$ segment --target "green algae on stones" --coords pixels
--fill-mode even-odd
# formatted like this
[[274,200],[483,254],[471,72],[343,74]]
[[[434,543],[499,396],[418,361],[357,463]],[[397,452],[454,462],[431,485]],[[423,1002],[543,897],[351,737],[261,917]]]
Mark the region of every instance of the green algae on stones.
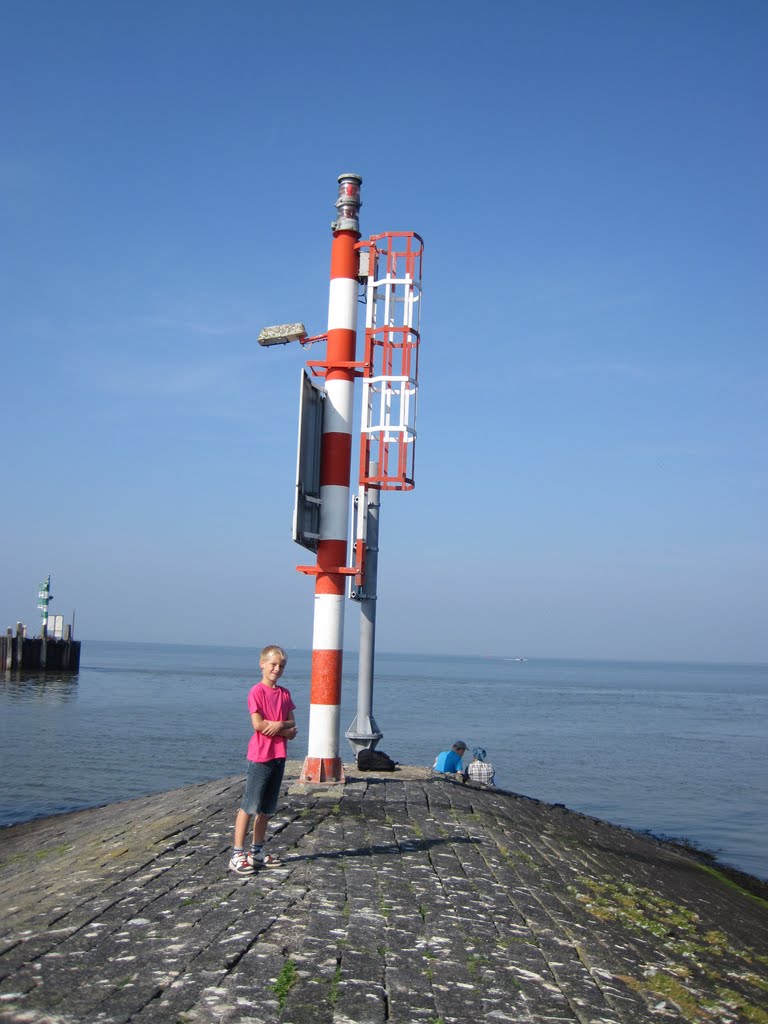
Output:
[[273,990],[278,999],[280,1009],[284,1008],[289,991],[298,980],[298,974],[294,960],[287,959],[285,962],[273,986]]

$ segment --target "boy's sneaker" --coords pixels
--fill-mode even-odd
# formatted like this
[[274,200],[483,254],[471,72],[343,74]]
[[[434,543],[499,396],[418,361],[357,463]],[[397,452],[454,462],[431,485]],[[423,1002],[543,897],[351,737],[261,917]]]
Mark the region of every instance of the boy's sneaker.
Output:
[[252,870],[262,867],[272,868],[282,866],[282,860],[277,856],[267,853],[262,850],[255,854],[247,853],[247,862],[252,866]]
[[244,853],[237,853],[232,856],[229,863],[229,869],[239,875],[254,875],[255,869],[251,863],[248,855]]

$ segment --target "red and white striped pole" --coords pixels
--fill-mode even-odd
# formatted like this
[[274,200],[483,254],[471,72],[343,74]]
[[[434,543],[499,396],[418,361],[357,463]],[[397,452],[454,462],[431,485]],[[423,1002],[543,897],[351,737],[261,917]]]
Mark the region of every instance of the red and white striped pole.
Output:
[[317,552],[308,751],[300,779],[307,782],[343,782],[343,768],[339,753],[339,734],[346,574],[342,571],[347,562],[352,429],[354,399],[359,251],[354,247],[360,237],[359,218],[361,176],[354,174],[339,175],[338,217],[333,225],[334,234],[332,248],[326,358],[325,397],[320,465],[320,535]]

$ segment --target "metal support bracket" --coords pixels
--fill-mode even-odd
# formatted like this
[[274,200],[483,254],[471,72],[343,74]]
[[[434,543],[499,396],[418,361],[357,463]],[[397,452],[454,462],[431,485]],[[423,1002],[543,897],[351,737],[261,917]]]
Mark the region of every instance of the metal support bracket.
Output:
[[296,570],[304,574],[317,576],[320,575],[332,575],[336,574],[349,576],[356,575],[358,571],[357,567],[321,567],[317,565],[305,566],[297,565]]
[[362,376],[367,364],[360,361],[341,361],[331,364],[326,361],[315,361],[309,360],[306,365],[311,369],[313,376],[322,377],[326,377],[328,372],[339,369],[354,369],[356,372],[355,376]]

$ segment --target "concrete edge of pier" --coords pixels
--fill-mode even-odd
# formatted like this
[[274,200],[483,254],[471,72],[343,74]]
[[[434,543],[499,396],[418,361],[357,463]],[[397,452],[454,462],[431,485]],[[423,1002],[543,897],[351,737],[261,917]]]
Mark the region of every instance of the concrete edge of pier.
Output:
[[662,1021],[768,1022],[768,886],[678,846],[520,795],[440,778],[425,768],[401,767],[391,774],[361,773],[347,765],[345,785],[298,785],[300,762],[289,762],[280,804],[270,826],[269,850],[282,858],[282,865],[243,879],[228,870],[232,825],[242,789],[241,775],[0,829],[0,1021],[18,1024],[77,1024],[239,1022],[452,1024],[467,1021],[617,1024]]

